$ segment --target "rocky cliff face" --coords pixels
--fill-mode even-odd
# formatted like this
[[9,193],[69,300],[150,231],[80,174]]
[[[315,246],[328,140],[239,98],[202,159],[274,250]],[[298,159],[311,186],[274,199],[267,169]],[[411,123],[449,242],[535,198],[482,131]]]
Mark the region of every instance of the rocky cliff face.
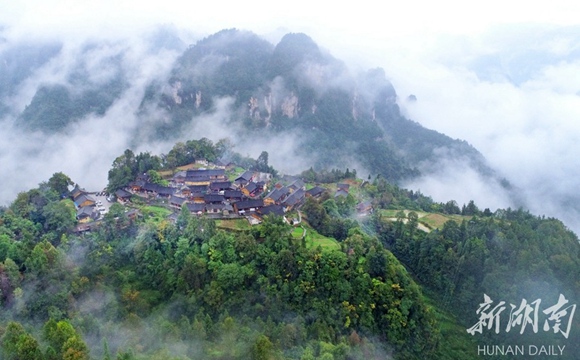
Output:
[[294,93],[291,93],[291,94],[283,99],[281,106],[281,110],[282,114],[290,119],[292,119],[298,116],[299,107],[299,103],[298,98]]

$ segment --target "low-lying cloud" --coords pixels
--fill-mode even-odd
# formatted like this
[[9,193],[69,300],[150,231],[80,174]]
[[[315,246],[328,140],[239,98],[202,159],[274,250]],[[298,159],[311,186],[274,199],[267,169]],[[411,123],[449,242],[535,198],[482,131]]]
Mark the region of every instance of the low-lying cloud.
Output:
[[[401,104],[407,116],[425,126],[468,141],[484,154],[492,167],[519,189],[524,201],[523,205],[536,214],[564,218],[567,225],[576,231],[580,230],[579,207],[573,203],[580,184],[580,165],[577,154],[580,150],[577,139],[580,132],[580,124],[577,120],[580,115],[580,59],[578,38],[571,35],[569,28],[533,28],[526,32],[511,31],[498,32],[492,31],[476,38],[456,38],[453,42],[440,43],[416,55],[413,62],[402,64],[393,59],[390,74],[401,98],[413,93],[419,101]],[[438,183],[443,186],[437,191],[457,200],[466,189],[479,187],[483,190],[473,192],[473,199],[482,204],[490,201],[489,193],[495,193],[494,188],[481,183],[488,181],[459,174],[456,166],[445,164],[445,181],[418,183],[425,189]]]

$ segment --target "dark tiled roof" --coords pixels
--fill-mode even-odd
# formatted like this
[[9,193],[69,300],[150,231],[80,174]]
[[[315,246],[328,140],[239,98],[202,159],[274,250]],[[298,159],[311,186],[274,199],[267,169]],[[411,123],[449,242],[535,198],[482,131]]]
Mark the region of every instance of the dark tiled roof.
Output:
[[157,192],[157,191],[160,186],[160,185],[152,183],[146,183],[141,186],[145,191]]
[[203,212],[205,208],[205,204],[191,203],[187,203],[186,205],[190,212],[198,213],[199,212]]
[[262,199],[258,199],[256,200],[247,200],[236,202],[235,205],[238,211],[246,209],[263,207],[264,204]]
[[220,203],[224,201],[225,200],[224,195],[218,194],[205,194],[204,197],[204,201],[207,203]]
[[298,189],[287,197],[283,203],[288,206],[293,206],[297,204],[304,199],[305,195],[305,191],[301,189]]
[[258,191],[263,189],[264,187],[264,183],[262,182],[258,182],[256,183],[252,182],[247,185],[246,184],[246,188],[249,192],[253,193],[254,191]]
[[90,218],[96,219],[98,216],[98,214],[93,206],[87,206],[80,208],[77,212],[77,218],[79,219],[87,217],[92,217]]
[[337,185],[338,189],[343,189],[347,191],[349,190],[350,186],[349,184],[342,183],[338,183]]
[[224,193],[224,197],[227,199],[240,199],[243,197],[243,193],[241,191],[237,190],[225,190]]
[[301,179],[297,179],[288,186],[294,189],[304,188],[305,184]]
[[87,194],[81,194],[83,195],[78,196],[74,202],[78,206],[79,206],[85,202],[88,201],[95,203],[97,201],[89,195]]
[[236,181],[241,180],[250,181],[253,176],[253,171],[247,170],[249,171],[245,171],[245,172],[235,179]]
[[214,182],[210,183],[210,189],[214,191],[226,190],[231,188],[232,183],[229,181],[220,181],[218,182]]
[[348,192],[342,189],[338,189],[340,190],[337,190],[334,196],[334,197],[338,197],[340,196],[344,197],[348,196]]
[[283,187],[279,189],[275,189],[266,196],[266,198],[270,198],[274,201],[277,202],[279,201],[290,192],[288,188],[284,187]]
[[312,196],[317,196],[325,192],[326,190],[326,189],[322,187],[317,186],[315,187],[310,189],[306,191],[306,193]]
[[186,175],[188,178],[191,177],[195,178],[196,177],[216,177],[225,176],[225,170],[223,169],[207,169],[205,170],[187,170]]
[[279,205],[269,205],[271,206],[266,206],[260,209],[259,212],[263,215],[269,215],[273,214],[279,216],[284,216],[284,210],[283,206]]
[[206,204],[205,207],[208,212],[212,212],[216,210],[219,211],[223,211],[225,208],[225,204]]
[[208,188],[208,186],[206,185],[190,185],[189,187],[191,190],[193,194],[193,192],[198,193],[203,193],[207,192]]
[[115,193],[115,196],[118,198],[125,199],[123,198],[128,198],[132,196],[132,194],[122,189],[118,189]]
[[172,204],[182,205],[186,200],[187,199],[175,196],[172,195],[170,201],[171,205]]
[[174,188],[159,186],[158,187],[156,192],[160,195],[165,195],[167,196],[172,195],[175,193],[176,189]]
[[187,176],[185,179],[186,182],[208,182],[212,180],[211,176],[207,175],[204,175],[200,176]]

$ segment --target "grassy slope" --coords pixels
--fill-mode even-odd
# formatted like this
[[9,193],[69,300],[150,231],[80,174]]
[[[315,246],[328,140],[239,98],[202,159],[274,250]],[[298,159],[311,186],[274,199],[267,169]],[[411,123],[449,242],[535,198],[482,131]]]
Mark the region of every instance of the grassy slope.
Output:
[[[320,246],[324,250],[332,251],[333,250],[340,250],[340,244],[333,238],[327,237],[322,235],[317,232],[307,224],[303,222],[302,224],[306,230],[306,247],[309,248]],[[292,236],[297,239],[301,239],[304,231],[302,227],[295,227],[292,233]]]

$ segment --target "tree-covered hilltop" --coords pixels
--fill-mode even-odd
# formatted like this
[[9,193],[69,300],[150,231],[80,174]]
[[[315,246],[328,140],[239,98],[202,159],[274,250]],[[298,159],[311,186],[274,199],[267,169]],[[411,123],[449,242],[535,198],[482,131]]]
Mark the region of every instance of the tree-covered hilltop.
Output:
[[[136,195],[128,202],[111,204],[108,212],[87,231],[77,225],[71,178],[58,172],[34,189],[19,194],[10,207],[0,209],[0,354],[7,359],[385,359],[476,359],[479,344],[529,344],[566,345],[563,359],[573,359],[577,351],[578,320],[560,313],[561,321],[572,321],[569,337],[552,331],[551,320],[540,317],[539,332],[504,332],[511,304],[541,299],[541,311],[556,303],[561,293],[574,306],[580,294],[578,276],[580,271],[578,238],[556,219],[534,216],[523,210],[480,210],[474,202],[460,206],[453,201],[438,203],[420,193],[403,189],[380,177],[364,180],[356,178],[356,170],[307,171],[300,175],[311,194],[299,208],[283,215],[289,220],[273,215],[263,217],[261,225],[241,225],[244,219],[218,220],[191,212],[187,206],[174,210],[161,200],[155,207]],[[225,147],[203,139],[178,144],[165,156],[125,153],[116,159],[111,170],[114,178],[135,170],[135,177],[152,164],[160,171],[200,158],[211,159]],[[480,320],[476,311],[486,297],[506,304],[500,335],[485,330],[472,336],[466,332]],[[261,161],[243,158],[232,157],[257,167]],[[543,320],[551,326],[545,331]],[[283,185],[282,178],[272,181]],[[518,330],[522,323],[512,323]]]
[[279,217],[266,217],[263,223],[243,232],[230,232],[217,229],[215,221],[194,216],[184,207],[175,222],[148,216],[132,220],[118,203],[90,233],[77,234],[65,229],[51,227],[48,209],[70,200],[61,200],[56,189],[61,174],[56,174],[48,183],[21,195],[0,217],[0,279],[1,291],[0,340],[3,357],[9,359],[143,359],[197,359],[273,359],[342,359],[383,358],[392,354],[397,358],[422,358],[438,351],[439,336],[432,310],[425,304],[419,288],[392,254],[374,238],[354,226],[336,250],[308,247],[304,240],[293,236],[293,229]]

